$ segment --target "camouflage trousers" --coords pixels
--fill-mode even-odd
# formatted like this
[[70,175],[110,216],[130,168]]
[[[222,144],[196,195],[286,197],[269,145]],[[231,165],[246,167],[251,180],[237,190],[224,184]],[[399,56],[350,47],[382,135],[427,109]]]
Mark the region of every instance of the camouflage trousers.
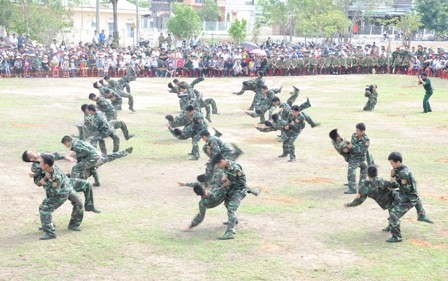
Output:
[[84,158],[82,159],[73,166],[71,172],[71,178],[86,179],[91,175],[94,177],[96,182],[99,182],[99,177],[97,173],[97,168],[102,165],[120,158],[127,156],[129,152],[123,151],[118,151],[120,152],[115,152],[111,154]]
[[127,125],[124,121],[116,120],[111,120],[113,121],[109,121],[108,124],[115,129],[121,129],[122,132],[126,140],[130,139],[129,138],[129,132],[127,126]]
[[122,99],[120,98],[121,99],[116,99],[112,101],[111,102],[112,106],[114,107],[115,111],[119,111],[122,110]]
[[95,134],[84,125],[82,124],[76,124],[76,126],[78,129],[79,134],[79,138],[80,140],[84,140],[94,135]]
[[169,123],[172,128],[180,127],[185,126],[186,126],[191,123],[191,120],[190,120],[185,112],[182,112],[182,113],[174,118],[174,121],[170,122]]
[[92,137],[91,142],[90,140],[91,145],[97,148],[97,144],[99,143],[100,151],[101,149],[102,154],[107,154],[107,151],[105,142],[105,138],[109,137],[112,138],[113,142],[113,152],[118,152],[119,150],[120,140],[117,134],[113,131],[112,131],[107,135],[100,133],[98,133]]
[[199,212],[192,221],[190,225],[191,228],[196,226],[200,224],[203,220],[205,216],[206,212],[206,209],[213,208],[214,208],[220,205],[224,200],[226,196],[225,189],[221,187],[217,187],[211,190],[210,190],[207,198],[202,198],[199,203]]
[[200,105],[201,108],[205,108],[206,110],[206,116],[210,116],[211,112],[213,114],[217,114],[218,112],[216,103],[214,99],[212,98],[208,98],[206,99],[202,99],[199,101]]
[[242,200],[245,198],[246,194],[246,189],[239,189],[237,190],[233,188],[229,189],[231,190],[227,190],[226,196],[224,204],[227,209],[228,220],[227,231],[233,231],[236,223],[237,221],[237,210]]
[[258,103],[259,105],[263,97],[263,95],[261,91],[259,91],[255,93],[252,103],[249,108],[249,110],[253,110]]
[[367,175],[367,166],[364,158],[349,158],[348,165],[348,171],[347,176],[349,189],[353,190],[357,190],[356,177],[356,172],[357,168],[360,168],[360,176],[359,183],[361,183],[361,181],[366,179]]
[[84,212],[82,202],[74,190],[70,188],[71,189],[54,196],[52,196],[45,198],[39,207],[40,218],[42,226],[44,232],[54,235],[56,230],[53,221],[52,216],[53,212],[57,209],[68,200],[73,204],[71,218],[69,223],[69,227],[74,226],[79,226],[83,219]]
[[246,91],[255,91],[256,89],[255,81],[253,80],[247,80],[249,81],[245,81],[241,84],[243,84],[242,89],[238,92],[236,94],[240,95],[244,93]]
[[[293,160],[296,158],[295,151],[295,144],[294,144],[296,140],[300,134],[300,132],[289,132],[291,133],[287,134],[286,133],[287,139],[283,141],[283,153],[288,153],[290,157],[291,160]],[[286,152],[285,150],[286,147]]]
[[363,109],[365,111],[371,111],[375,108],[376,104],[376,101],[372,101],[369,99]]
[[92,185],[86,180],[74,178],[70,178],[70,182],[73,188],[76,192],[82,192],[84,193],[85,201],[84,207],[86,211],[90,211],[90,210],[94,209],[94,203]]
[[392,236],[399,237],[397,238],[402,238],[400,227],[400,218],[404,216],[409,210],[415,206],[415,203],[410,202],[412,201],[409,201],[405,202],[401,202],[389,210],[389,223],[391,230],[391,231]]
[[119,95],[123,98],[127,98],[128,100],[128,105],[130,110],[133,110],[134,103],[134,99],[132,95],[128,92],[128,93],[121,91],[120,90]]
[[127,91],[125,92],[130,93],[130,84],[127,82],[123,82],[118,84],[120,85],[118,86],[120,90],[124,91],[125,88],[126,90]]

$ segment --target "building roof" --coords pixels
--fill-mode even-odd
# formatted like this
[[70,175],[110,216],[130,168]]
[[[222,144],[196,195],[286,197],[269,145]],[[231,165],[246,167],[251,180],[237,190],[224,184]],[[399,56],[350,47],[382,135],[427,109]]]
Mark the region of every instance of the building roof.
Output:
[[[117,9],[120,10],[135,10],[137,6],[125,0],[119,0],[117,3]],[[79,4],[76,5],[76,8],[81,8],[79,7],[86,8],[96,8],[96,0],[81,0]],[[112,9],[112,4],[107,0],[100,0],[100,9]]]

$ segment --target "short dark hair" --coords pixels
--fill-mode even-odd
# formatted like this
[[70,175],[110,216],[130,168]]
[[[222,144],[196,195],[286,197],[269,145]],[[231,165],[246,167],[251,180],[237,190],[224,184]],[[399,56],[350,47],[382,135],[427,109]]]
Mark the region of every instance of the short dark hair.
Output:
[[356,125],[356,129],[358,129],[362,131],[365,131],[366,129],[366,127],[364,123],[359,123],[357,124]]
[[96,112],[96,106],[92,104],[90,104],[87,106],[87,110],[91,111]]
[[268,89],[268,88],[265,84],[264,86],[263,84],[262,89]]
[[264,123],[266,127],[272,127],[273,126],[272,122],[268,121],[265,121]]
[[368,165],[367,171],[368,177],[373,178],[378,176],[378,171],[376,166],[374,165],[370,165],[369,167]]
[[73,139],[69,136],[67,135],[63,137],[61,141],[62,144],[64,144],[68,142],[71,142]]
[[196,194],[196,195],[200,196],[204,196],[205,194],[205,189],[199,184],[195,184],[193,187],[193,189]]
[[174,88],[173,84],[170,82],[168,84],[168,88],[170,88],[170,89]]
[[279,118],[279,116],[276,112],[276,114],[273,114],[271,117],[274,122],[278,122]]
[[403,162],[403,160],[402,156],[400,152],[393,152],[389,154],[388,159],[389,161],[398,162]]
[[300,111],[300,109],[298,105],[293,105],[291,108],[291,110],[296,111]]
[[53,166],[54,162],[54,157],[50,154],[42,154],[41,157],[43,161],[43,163],[44,163],[50,166],[51,167]]
[[187,89],[187,86],[183,84],[180,84],[179,87],[179,89]]
[[107,80],[106,81],[110,79],[111,78],[107,75],[106,74],[103,78],[105,79],[103,80]]
[[420,75],[426,77],[429,75],[425,72],[424,72]]
[[190,112],[194,110],[194,107],[191,105],[190,105],[186,107],[186,111],[189,111]]
[[173,134],[178,137],[182,135],[182,131],[178,128],[176,128],[173,130]]
[[25,162],[31,162],[28,156],[28,151],[24,151],[22,155],[22,160]]
[[209,131],[207,130],[203,130],[200,132],[200,136],[203,137],[205,136],[208,137],[211,135]]
[[93,85],[93,87],[98,89],[99,88],[98,83],[99,82],[94,82]]
[[336,141],[336,139],[338,135],[338,130],[336,129],[334,129],[330,131],[329,136],[333,141]]
[[88,105],[89,104],[84,104],[81,106],[81,109],[84,113],[86,109],[87,109]]
[[212,160],[212,164],[213,166],[217,164],[223,160],[225,159],[221,153],[216,154],[215,156],[213,156]]
[[96,97],[97,96],[93,93],[91,93],[90,92],[89,97],[90,100]]
[[263,71],[259,71],[258,73],[258,77],[259,76],[263,77],[264,75]]
[[280,100],[280,98],[278,97],[274,97],[272,100],[272,102],[279,102]]
[[208,181],[208,177],[204,174],[199,175],[197,177],[197,181],[202,182],[206,182]]
[[174,83],[178,83],[180,81],[178,79],[174,79],[173,82]]
[[102,85],[104,85],[104,83],[102,79],[101,78],[98,82]]

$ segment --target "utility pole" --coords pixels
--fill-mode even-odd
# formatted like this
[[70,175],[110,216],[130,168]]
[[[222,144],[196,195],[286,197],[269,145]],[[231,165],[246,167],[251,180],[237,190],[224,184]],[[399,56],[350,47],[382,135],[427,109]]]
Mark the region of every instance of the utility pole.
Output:
[[139,37],[140,26],[139,9],[139,0],[136,0],[136,33],[135,31],[136,39],[136,45],[138,48],[139,44],[140,36]]
[[100,13],[99,15],[100,7],[100,0],[96,0],[96,26],[97,34],[101,33],[100,32]]

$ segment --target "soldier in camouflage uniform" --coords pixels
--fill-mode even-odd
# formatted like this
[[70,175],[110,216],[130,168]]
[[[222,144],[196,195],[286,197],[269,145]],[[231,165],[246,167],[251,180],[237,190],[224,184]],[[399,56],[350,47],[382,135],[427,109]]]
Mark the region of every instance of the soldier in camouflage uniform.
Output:
[[121,110],[122,108],[122,99],[120,95],[116,92],[108,88],[103,85],[103,80],[99,80],[99,81],[94,83],[93,86],[95,88],[100,92],[100,96],[104,97],[105,99],[109,99],[112,105],[116,111]]
[[[69,181],[71,185],[76,192],[83,192],[85,197],[85,206],[84,204],[85,211],[90,211],[95,213],[99,213],[101,212],[94,208],[94,203],[92,185],[86,180],[71,178],[70,177]],[[29,151],[25,151],[22,155],[22,160],[25,162],[32,163],[30,177],[33,178],[36,185],[40,187],[39,182],[41,179],[41,177],[45,175],[45,172],[43,171],[39,161],[41,155],[39,152]],[[52,153],[54,160],[67,159],[71,161],[70,157],[64,156],[59,153]],[[50,196],[47,194],[47,198]]]
[[55,165],[53,155],[48,154],[41,155],[40,165],[43,171],[35,177],[37,184],[43,186],[46,192],[47,196],[43,201],[39,208],[42,230],[46,233],[39,239],[44,240],[56,238],[56,231],[51,214],[64,203],[67,199],[71,202],[73,206],[70,223],[69,224],[68,229],[74,231],[80,231],[79,227],[83,219],[84,212],[82,202],[73,189],[66,175]]
[[365,97],[369,98],[366,104],[363,109],[365,111],[371,111],[375,108],[377,101],[378,94],[376,90],[378,85],[372,84],[365,89]]
[[104,82],[105,80],[108,84],[108,87],[113,91],[117,92],[122,98],[127,98],[128,100],[129,111],[130,110],[134,112],[135,112],[134,107],[133,109],[134,103],[134,99],[132,95],[128,92],[125,92],[121,89],[120,88],[118,81],[112,79],[108,76],[104,76]]
[[90,93],[89,95],[89,99],[96,102],[98,109],[104,113],[107,119],[107,121],[116,120],[117,118],[117,113],[115,109],[105,98],[96,96],[94,93]]
[[[392,183],[394,187],[399,189],[400,203],[390,215],[391,217],[389,227],[384,230],[391,228],[393,234],[396,231],[400,231],[399,219],[410,209],[414,207],[416,208],[418,216],[418,221],[421,221],[429,223],[434,223],[427,216],[417,192],[417,188],[416,181],[411,170],[403,162],[402,154],[398,152],[393,152],[389,155],[388,159],[393,169],[391,170]],[[396,241],[388,241],[391,242],[401,242],[401,235],[394,235],[391,239]]]
[[[347,163],[350,157],[350,153],[348,152],[344,152],[344,150],[351,142],[350,140],[346,139],[339,133],[337,129],[333,129],[329,134],[330,138],[332,139],[332,143],[337,152],[342,156]],[[372,155],[371,155],[369,151],[367,151],[366,156],[366,160],[368,165],[374,165],[374,159]]]
[[224,170],[224,176],[222,180],[224,186],[226,190],[225,207],[226,205],[228,218],[227,229],[224,235],[218,239],[224,240],[234,239],[235,231],[235,226],[237,222],[237,217],[236,212],[241,202],[245,198],[247,190],[246,177],[241,166],[237,162],[230,160],[225,159],[221,154],[218,154],[213,157],[212,161],[212,165],[216,165],[220,168]]
[[430,105],[429,100],[433,93],[433,88],[432,88],[430,79],[426,76],[428,76],[427,73],[422,73],[422,75],[418,78],[419,80],[419,85],[423,85],[423,86],[425,90],[425,95],[423,101],[423,113],[433,112],[432,111],[432,109]]
[[356,126],[356,133],[352,134],[351,142],[343,151],[350,154],[348,162],[348,171],[347,175],[348,183],[348,190],[343,193],[348,194],[355,194],[357,189],[356,180],[356,170],[359,166],[360,170],[360,178],[359,183],[366,178],[366,172],[367,168],[366,161],[366,154],[368,150],[370,144],[370,140],[365,133],[366,128],[364,123],[358,123]]
[[283,142],[283,147],[287,142],[288,146],[288,153],[291,158],[287,162],[292,162],[296,161],[295,148],[295,144],[294,146],[295,141],[305,126],[305,117],[297,105],[291,106],[291,112],[288,117],[288,123],[285,129],[287,133],[288,139]]
[[[87,179],[90,174],[91,168],[96,168],[108,162],[114,161],[116,159],[124,157],[133,152],[132,146],[123,151],[115,152],[111,154],[106,155],[102,155],[97,149],[85,141],[72,139],[70,136],[64,136],[61,143],[72,151],[73,156],[77,158],[77,163],[72,167],[71,174],[71,178]],[[98,186],[99,184],[99,178],[98,180]]]
[[378,177],[377,168],[374,166],[369,166],[367,170],[368,175],[368,179],[361,182],[359,190],[355,198],[349,203],[344,204],[345,207],[355,207],[360,205],[369,197],[375,200],[382,209],[389,211],[389,220],[390,224],[395,226],[389,230],[393,236],[385,241],[390,242],[401,242],[402,238],[400,228],[400,218],[406,213],[400,210],[403,203],[397,191],[393,190],[393,183],[389,181],[386,181]]
[[262,87],[262,95],[261,99],[255,107],[255,112],[246,112],[248,115],[254,118],[259,117],[260,119],[260,123],[264,123],[265,121],[265,114],[268,110],[269,112],[269,118],[267,119],[270,119],[272,114],[275,109],[275,105],[274,107],[272,100],[275,98],[275,94],[273,91],[269,90],[267,86],[265,85],[263,86]]
[[113,128],[108,123],[104,117],[96,111],[96,107],[92,104],[87,106],[86,113],[92,116],[92,126],[94,134],[90,142],[91,142],[92,146],[97,147],[97,143],[99,142],[100,149],[102,154],[106,155],[107,151],[104,139],[108,137],[112,138],[113,142],[113,152],[118,152],[119,150],[120,139],[116,134]]
[[127,77],[123,77],[117,81],[118,83],[118,89],[122,91],[123,91],[126,89],[126,91],[129,95],[131,91],[130,84],[131,80]]

